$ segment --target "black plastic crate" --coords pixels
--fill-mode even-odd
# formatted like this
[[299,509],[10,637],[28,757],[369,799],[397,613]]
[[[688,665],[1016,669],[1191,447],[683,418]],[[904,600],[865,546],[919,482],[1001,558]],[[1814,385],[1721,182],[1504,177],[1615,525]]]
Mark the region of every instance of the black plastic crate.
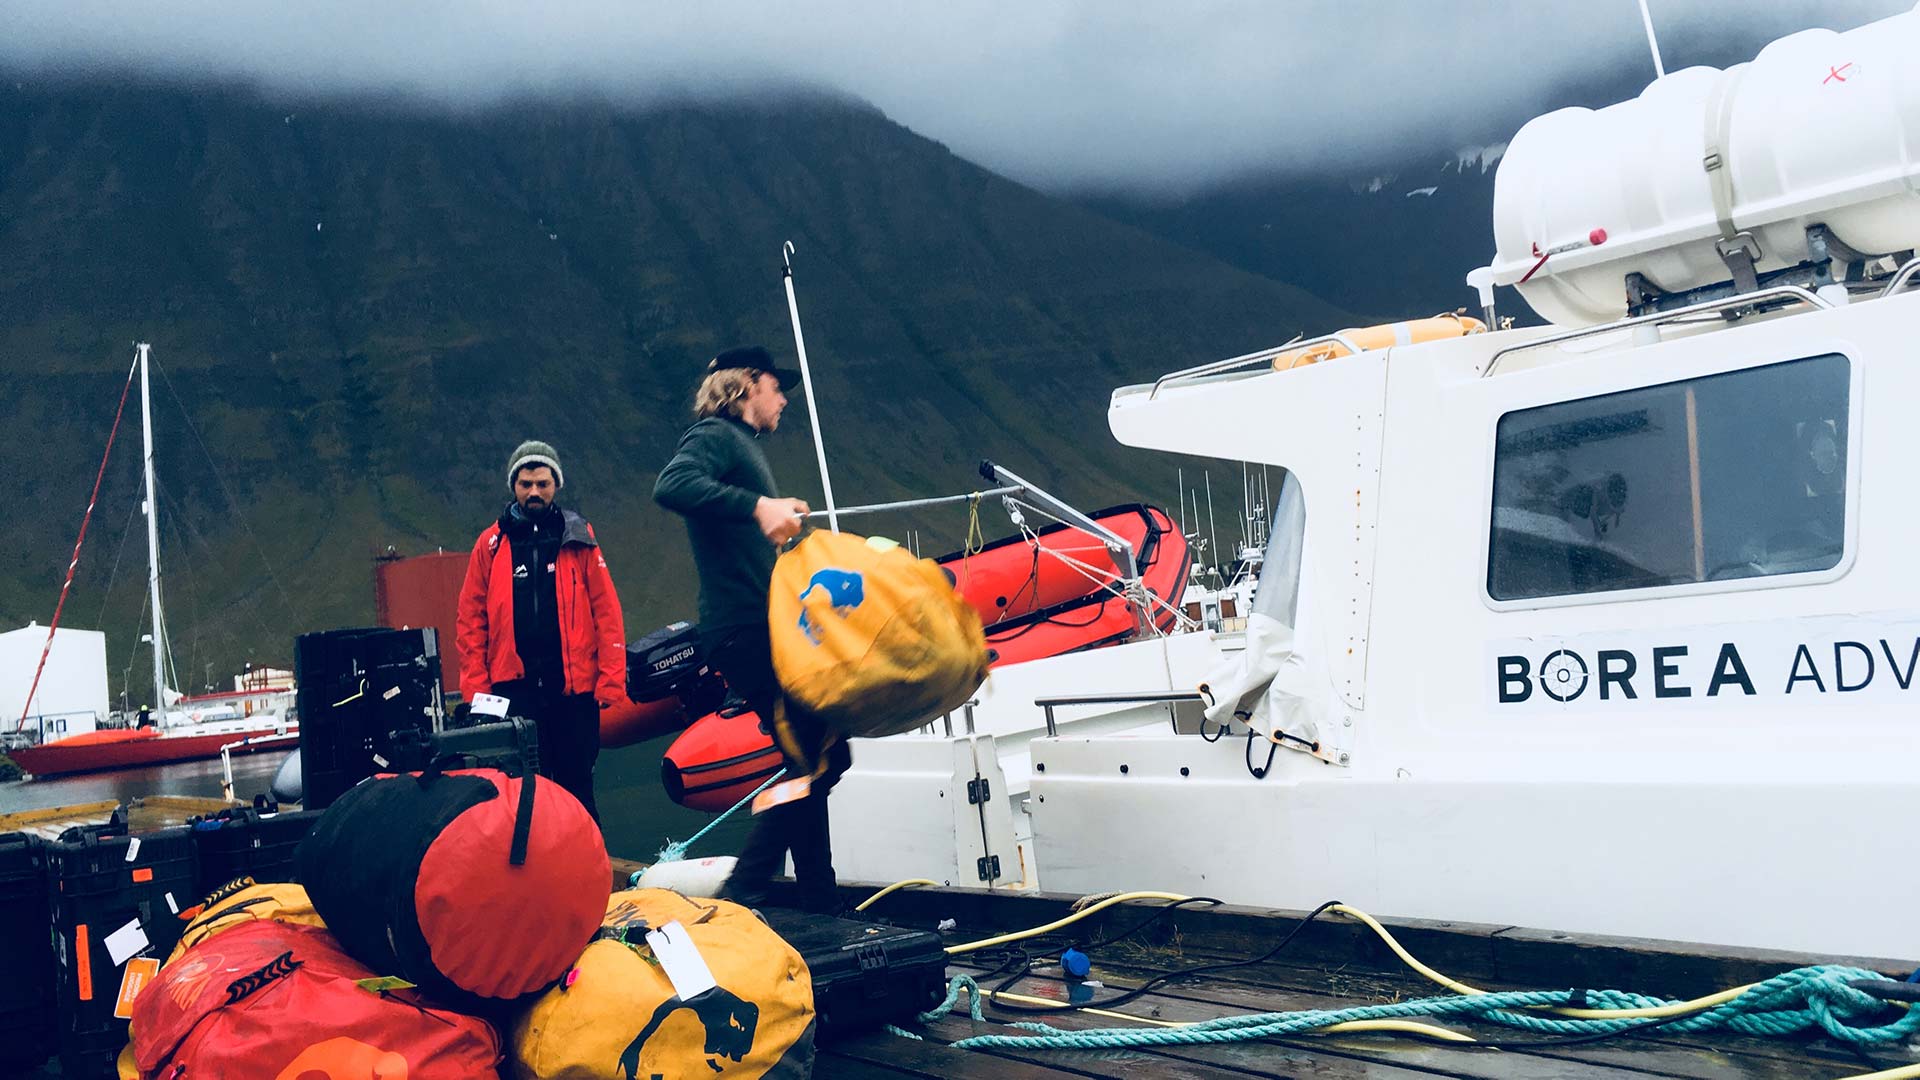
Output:
[[197,902],[197,860],[193,833],[185,827],[132,835],[112,835],[114,826],[72,830],[46,848],[52,907],[53,940],[57,971],[58,1037],[62,1076],[84,1080],[113,1076],[113,1060],[126,1043],[128,1020],[116,1015],[129,961],[140,956],[162,961],[178,941],[186,924],[179,914]]
[[52,940],[48,869],[45,844],[36,837],[17,833],[0,835],[0,959],[0,1054],[0,1075],[12,1075],[38,1067],[54,1053],[56,1021],[55,967]]
[[229,817],[203,820],[191,825],[196,846],[199,871],[197,894],[202,897],[234,880],[247,876],[257,883],[295,882],[295,850],[322,811],[274,811],[246,807],[233,810]]
[[431,732],[443,709],[438,644],[433,627],[406,630],[375,628],[342,629],[301,635],[295,641],[295,666],[301,733],[302,806],[321,810],[358,782],[390,767],[397,733],[423,735]]
[[932,932],[809,914],[792,910],[768,908],[763,913],[770,926],[803,956],[811,975],[821,1042],[858,1033],[884,1024],[904,1022],[940,1003],[945,998],[947,956],[942,939]]

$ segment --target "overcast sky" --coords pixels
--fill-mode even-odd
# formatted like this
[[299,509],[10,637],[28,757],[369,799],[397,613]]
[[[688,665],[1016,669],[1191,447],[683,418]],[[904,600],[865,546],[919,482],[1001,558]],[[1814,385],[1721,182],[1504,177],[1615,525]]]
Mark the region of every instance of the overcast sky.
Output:
[[[281,98],[400,93],[436,105],[483,106],[504,97],[590,91],[643,105],[670,96],[772,95],[799,83],[852,93],[973,161],[1044,190],[1185,194],[1249,172],[1308,169],[1361,175],[1409,157],[1505,140],[1530,114],[1580,98],[1610,80],[1654,75],[1636,0],[1188,0],[1150,4],[1123,0],[816,0],[811,3],[721,0],[306,0],[0,0],[0,65],[17,72],[104,76],[135,70],[191,79],[244,80]],[[1768,39],[1811,26],[1847,29],[1911,7],[1911,0],[1649,0],[1669,68],[1746,59]]]

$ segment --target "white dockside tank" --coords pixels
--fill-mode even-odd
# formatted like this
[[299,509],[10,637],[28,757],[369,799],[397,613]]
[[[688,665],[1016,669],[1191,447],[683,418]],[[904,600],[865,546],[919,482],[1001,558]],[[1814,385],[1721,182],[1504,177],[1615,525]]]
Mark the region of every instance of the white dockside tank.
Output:
[[[1750,233],[1759,246],[1758,272],[1792,266],[1810,259],[1805,229],[1822,223],[1843,243],[1865,254],[1886,254],[1920,247],[1920,62],[1920,7],[1843,33],[1810,29],[1772,42],[1753,61],[1727,69],[1688,68],[1655,81],[1637,98],[1599,110],[1569,108],[1535,118],[1515,136],[1497,171],[1495,196],[1496,284],[1515,285],[1537,313],[1557,324],[1575,326],[1614,321],[1627,313],[1625,275],[1638,271],[1664,292],[1676,292],[1732,278],[1715,245],[1730,231]],[[1705,158],[1717,145],[1725,182],[1718,197]]]

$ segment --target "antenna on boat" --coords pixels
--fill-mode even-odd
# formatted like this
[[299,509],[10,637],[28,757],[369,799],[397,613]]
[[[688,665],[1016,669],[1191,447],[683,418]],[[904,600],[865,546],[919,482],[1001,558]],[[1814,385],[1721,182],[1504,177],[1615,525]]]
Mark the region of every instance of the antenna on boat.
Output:
[[783,278],[810,421],[827,510],[830,531],[838,532],[837,511],[825,456],[820,416],[815,401],[793,282],[791,257],[795,250],[790,240],[783,243]]
[[152,650],[154,697],[153,707],[156,723],[166,714],[164,659],[166,647],[160,589],[160,568],[158,551],[157,504],[155,488],[154,451],[151,418],[149,364],[150,344],[137,342],[140,377],[146,521],[149,555],[149,582],[152,622]]
[[1655,29],[1648,5],[1648,0],[1639,0],[1639,7],[1657,77],[1665,78],[1666,73],[1663,63]]
[[1209,544],[1216,562],[1216,569],[1219,556],[1219,550],[1214,523],[1214,504],[1210,482],[1210,470],[1204,474],[1207,495],[1208,509],[1207,515],[1209,534]]
[[1252,543],[1251,525],[1254,503],[1254,494],[1251,487],[1250,464],[1243,459],[1243,481],[1242,485],[1243,511],[1240,523],[1242,531],[1242,549]]
[[1184,485],[1183,469],[1176,467],[1176,488],[1180,501],[1180,524],[1181,534],[1183,538],[1187,535],[1186,518],[1186,501]]

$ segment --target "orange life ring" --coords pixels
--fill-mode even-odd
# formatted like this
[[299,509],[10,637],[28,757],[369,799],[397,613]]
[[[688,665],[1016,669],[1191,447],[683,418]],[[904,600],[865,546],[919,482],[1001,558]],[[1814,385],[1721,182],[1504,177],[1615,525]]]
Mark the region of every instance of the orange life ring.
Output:
[[[1337,331],[1363,351],[1458,337],[1485,332],[1487,326],[1478,319],[1458,314],[1445,314],[1428,318]],[[1327,341],[1283,352],[1274,357],[1273,370],[1281,371],[1350,355],[1352,350],[1337,342]]]

